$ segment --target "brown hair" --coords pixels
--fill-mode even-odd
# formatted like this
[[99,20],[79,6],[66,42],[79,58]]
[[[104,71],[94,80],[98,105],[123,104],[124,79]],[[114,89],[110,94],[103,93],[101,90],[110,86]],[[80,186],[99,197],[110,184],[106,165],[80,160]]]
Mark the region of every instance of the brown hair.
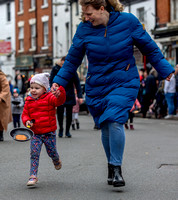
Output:
[[63,56],[61,59],[61,61],[65,61],[66,56]]

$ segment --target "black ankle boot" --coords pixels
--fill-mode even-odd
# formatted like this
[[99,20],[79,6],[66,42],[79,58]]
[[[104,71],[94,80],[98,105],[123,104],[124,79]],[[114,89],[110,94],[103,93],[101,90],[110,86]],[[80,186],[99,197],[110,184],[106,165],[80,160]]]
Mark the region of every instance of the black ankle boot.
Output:
[[62,129],[59,129],[58,137],[59,135],[59,137],[63,137],[63,128],[61,128]]
[[112,185],[113,181],[113,165],[112,165],[108,163],[108,180],[107,178],[108,185]]
[[125,182],[122,176],[121,166],[113,166],[114,177],[113,178],[113,182],[112,182],[114,187],[120,187],[125,186]]
[[75,130],[75,124],[72,124],[72,130]]
[[79,129],[80,128],[79,123],[76,123],[77,129]]
[[3,132],[4,131],[0,131],[0,141],[4,141]]

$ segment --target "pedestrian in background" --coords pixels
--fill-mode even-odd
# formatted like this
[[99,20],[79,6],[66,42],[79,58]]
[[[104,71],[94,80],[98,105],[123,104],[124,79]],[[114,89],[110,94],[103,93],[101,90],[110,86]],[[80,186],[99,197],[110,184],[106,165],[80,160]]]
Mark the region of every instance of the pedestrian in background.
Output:
[[14,88],[13,90],[13,94],[11,98],[12,114],[13,118],[13,122],[14,128],[19,127],[20,127],[20,117],[22,113],[23,109],[24,102],[23,98],[18,94],[20,93],[18,88]]
[[148,110],[149,110],[149,106],[152,104],[154,99],[155,99],[155,95],[157,90],[157,85],[155,71],[153,68],[151,71],[150,69],[149,75],[146,70],[144,73],[144,80],[142,80],[143,91],[142,96],[142,101],[141,101],[143,118],[146,118]]
[[27,80],[26,76],[21,74],[19,70],[16,72],[15,81],[15,87],[13,88],[18,88],[20,92],[20,95],[24,98],[27,88]]
[[139,99],[136,99],[132,108],[129,112],[129,118],[127,122],[125,124],[125,128],[128,129],[129,129],[128,122],[129,120],[130,130],[134,130],[133,122],[134,116],[134,111],[138,111],[138,113],[141,108],[141,105],[139,101],[137,100]]
[[125,135],[123,126],[128,119],[128,114],[132,107],[136,99],[140,85],[140,81],[138,72],[133,55],[134,44],[139,48],[139,49],[149,60],[149,61],[153,66],[161,75],[164,78],[170,79],[174,70],[164,57],[156,44],[144,29],[142,25],[139,21],[133,14],[121,12],[123,9],[123,5],[118,1],[109,0],[109,2],[104,0],[80,0],[80,4],[82,7],[82,16],[83,22],[80,23],[73,39],[73,43],[70,48],[63,66],[53,81],[54,82],[51,89],[57,97],[59,91],[55,91],[55,87],[61,85],[65,87],[70,80],[81,63],[85,54],[86,53],[89,64],[85,87],[86,95],[86,102],[97,126],[101,127],[102,135],[102,141],[108,163],[108,184],[111,184],[115,187],[120,187],[126,185],[123,177],[121,168],[123,157],[125,142]]
[[165,80],[164,89],[165,96],[168,108],[168,115],[163,118],[168,119],[174,117],[176,114],[176,82],[175,75],[174,75],[172,76],[170,81]]
[[30,176],[28,183],[27,181],[27,186],[31,186],[35,185],[38,180],[37,176],[39,161],[40,154],[43,142],[47,152],[49,156],[52,160],[56,170],[60,169],[62,165],[59,155],[56,148],[56,131],[57,127],[56,120],[56,107],[64,103],[66,98],[65,91],[62,86],[54,88],[59,91],[60,94],[57,99],[51,92],[48,92],[49,86],[49,79],[45,73],[40,73],[42,74],[37,74],[33,76],[30,82],[30,95],[26,99],[22,115],[22,119],[23,123],[26,127],[30,126],[32,131],[35,133],[31,140],[31,151],[30,156],[31,161]]
[[76,101],[76,105],[73,106],[72,115],[72,130],[79,129],[80,128],[79,117],[80,103],[81,103],[77,96],[77,92],[75,88]]
[[4,141],[3,133],[5,129],[5,131],[7,131],[8,125],[8,123],[12,122],[11,104],[11,94],[8,80],[7,79],[5,74],[0,70],[0,141]]
[[[70,80],[67,85],[65,89],[66,91],[66,102],[62,105],[57,107],[57,117],[59,125],[59,131],[58,135],[59,137],[63,137],[64,127],[63,129],[64,117],[64,112],[66,112],[66,122],[65,137],[67,138],[71,138],[72,136],[70,132],[70,128],[72,121],[72,110],[74,105],[76,105],[76,99],[74,91],[74,87],[76,88],[77,92],[77,96],[79,100],[79,101],[81,104],[83,100],[82,97],[82,92],[79,78],[77,72],[75,72],[73,77]],[[60,70],[61,70],[65,60],[65,57],[62,57],[61,60],[59,60],[53,68],[51,72],[50,79],[50,86],[52,86],[53,80],[54,78]]]
[[11,80],[9,80],[9,84],[11,95],[13,95],[13,86],[11,82]]

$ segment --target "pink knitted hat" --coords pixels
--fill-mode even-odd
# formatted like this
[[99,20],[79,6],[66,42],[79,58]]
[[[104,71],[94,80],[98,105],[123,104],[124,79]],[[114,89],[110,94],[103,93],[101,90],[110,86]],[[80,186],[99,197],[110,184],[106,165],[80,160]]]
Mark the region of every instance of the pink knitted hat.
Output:
[[32,77],[30,81],[30,85],[32,83],[36,83],[42,86],[47,90],[48,90],[49,86],[49,75],[50,77],[49,73],[39,73],[41,74],[37,74]]

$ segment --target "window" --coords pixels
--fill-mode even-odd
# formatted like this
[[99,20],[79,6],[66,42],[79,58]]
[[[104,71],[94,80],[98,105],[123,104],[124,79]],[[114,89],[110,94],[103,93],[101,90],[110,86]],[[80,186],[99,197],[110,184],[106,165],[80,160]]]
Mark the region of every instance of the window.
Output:
[[36,6],[36,0],[31,0],[31,9],[34,9]]
[[19,0],[19,12],[22,12],[23,10],[23,0]]
[[18,36],[19,42],[19,50],[23,51],[24,49],[24,27],[19,27],[19,38]]
[[137,16],[139,20],[139,21],[143,23],[145,20],[144,21],[144,16],[145,10],[144,12],[144,7],[140,8],[138,8],[137,11]]
[[10,3],[7,3],[7,21],[11,21],[11,14],[10,10],[11,6],[10,8]]
[[76,16],[80,15],[79,14],[79,2],[77,0],[76,5]]
[[43,36],[44,40],[44,44],[42,45],[47,46],[48,46],[48,33],[49,35],[48,30],[48,21],[47,21],[43,23],[43,27],[44,37]]
[[32,49],[36,48],[36,24],[32,24],[31,27],[31,47]]
[[43,5],[48,5],[48,0],[43,0]]
[[171,0],[171,21],[176,22],[174,21],[178,21],[178,0]]

